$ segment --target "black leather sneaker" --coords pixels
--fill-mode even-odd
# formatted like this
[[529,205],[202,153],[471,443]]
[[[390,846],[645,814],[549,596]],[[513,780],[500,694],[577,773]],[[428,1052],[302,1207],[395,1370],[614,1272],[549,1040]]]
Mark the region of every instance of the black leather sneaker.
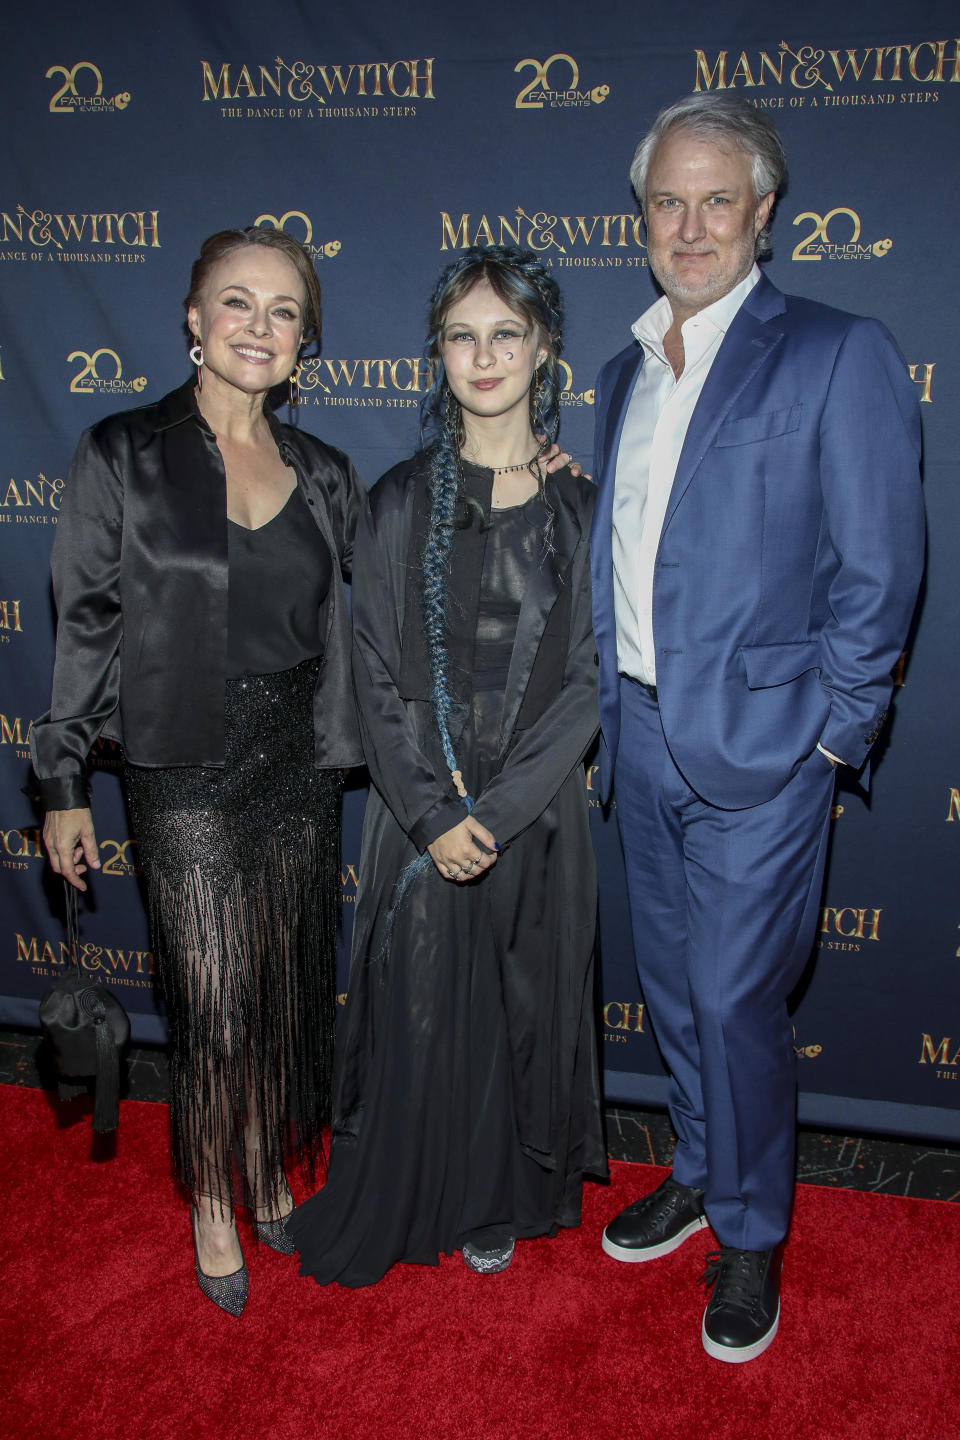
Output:
[[703,1280],[712,1290],[702,1321],[702,1344],[711,1357],[725,1362],[740,1363],[754,1359],[765,1351],[776,1336],[780,1312],[779,1294],[783,1249],[782,1244],[771,1250],[755,1251],[725,1247],[709,1254]]
[[681,1246],[690,1236],[708,1224],[703,1207],[704,1190],[677,1183],[671,1175],[649,1194],[626,1208],[603,1230],[602,1249],[617,1260],[629,1263],[648,1261],[670,1253]]

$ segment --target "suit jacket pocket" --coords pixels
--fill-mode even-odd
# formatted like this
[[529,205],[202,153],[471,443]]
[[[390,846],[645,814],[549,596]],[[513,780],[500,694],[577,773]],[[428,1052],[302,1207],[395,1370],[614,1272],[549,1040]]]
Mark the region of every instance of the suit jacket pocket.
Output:
[[815,640],[739,647],[744,666],[748,688],[759,689],[784,684],[796,679],[802,674],[819,666],[819,642]]
[[788,408],[780,409],[763,414],[729,420],[718,427],[714,444],[718,447],[743,445],[772,439],[799,429],[803,408],[802,401]]

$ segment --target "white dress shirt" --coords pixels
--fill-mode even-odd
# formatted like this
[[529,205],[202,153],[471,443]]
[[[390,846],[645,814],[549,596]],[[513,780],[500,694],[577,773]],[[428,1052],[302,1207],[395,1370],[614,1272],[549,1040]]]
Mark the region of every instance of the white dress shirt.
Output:
[[650,685],[657,683],[652,608],[655,561],[678,462],[692,415],[725,333],[746,297],[761,277],[756,263],[747,276],[728,293],[683,323],[684,369],[677,380],[663,350],[663,340],[674,319],[668,298],[662,297],[639,318],[631,329],[643,348],[645,358],[630,399],[618,449],[614,494],[612,547],[618,667],[622,673]]

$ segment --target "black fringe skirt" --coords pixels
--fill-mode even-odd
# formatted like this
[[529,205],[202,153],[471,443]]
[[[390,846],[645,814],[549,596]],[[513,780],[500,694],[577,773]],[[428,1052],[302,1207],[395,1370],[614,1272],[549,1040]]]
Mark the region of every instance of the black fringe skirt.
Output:
[[339,899],[342,773],[313,768],[313,697],[318,661],[309,661],[283,673],[227,681],[225,766],[152,769],[128,764],[125,774],[133,821],[146,877],[153,942],[171,1029],[171,1125],[174,1172],[190,1194],[228,1211],[235,1198],[274,1208],[283,1195],[283,1161],[296,1153],[313,1183],[323,1127],[329,1120]]

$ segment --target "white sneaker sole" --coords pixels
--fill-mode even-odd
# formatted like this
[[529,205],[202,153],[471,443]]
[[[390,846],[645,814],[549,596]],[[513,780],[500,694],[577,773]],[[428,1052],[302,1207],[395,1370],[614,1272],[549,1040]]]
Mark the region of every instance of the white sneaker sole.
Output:
[[777,1314],[769,1330],[759,1339],[750,1346],[732,1347],[718,1344],[707,1335],[705,1325],[706,1316],[705,1312],[702,1326],[702,1344],[706,1353],[716,1360],[728,1363],[744,1363],[755,1359],[771,1345],[778,1331],[780,1314],[780,1305],[778,1300]]
[[603,1251],[618,1261],[629,1263],[641,1263],[659,1258],[676,1250],[691,1236],[709,1225],[705,1216],[694,1220],[675,1236],[656,1245],[644,1247],[624,1247],[608,1238],[607,1229],[603,1232],[601,1244]]

